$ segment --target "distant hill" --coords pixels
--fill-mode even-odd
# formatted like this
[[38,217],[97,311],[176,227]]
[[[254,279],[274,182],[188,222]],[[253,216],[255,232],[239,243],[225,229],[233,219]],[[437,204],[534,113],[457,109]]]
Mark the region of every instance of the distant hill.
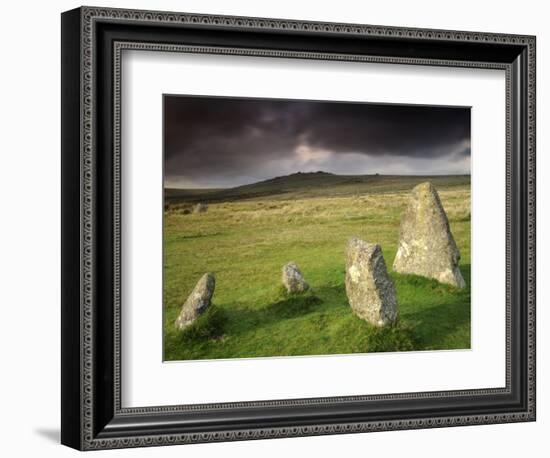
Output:
[[168,202],[197,202],[201,201],[218,202],[269,197],[277,199],[302,198],[326,196],[342,196],[369,193],[381,193],[407,191],[419,183],[429,180],[438,189],[445,189],[470,184],[470,175],[430,176],[386,175],[340,175],[324,172],[303,173],[299,172],[290,175],[277,177],[247,185],[224,189],[183,189],[165,188],[165,197]]

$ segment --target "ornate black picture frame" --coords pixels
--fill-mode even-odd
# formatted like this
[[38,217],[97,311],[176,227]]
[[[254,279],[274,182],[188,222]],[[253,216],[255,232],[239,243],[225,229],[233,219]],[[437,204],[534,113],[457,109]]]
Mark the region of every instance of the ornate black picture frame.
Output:
[[[535,421],[535,37],[530,36],[237,17],[82,7],[62,14],[62,444],[83,450],[407,429],[527,421]],[[506,384],[504,388],[284,400],[130,408],[121,407],[120,298],[120,55],[124,49],[353,61],[500,69],[506,71],[506,199]]]

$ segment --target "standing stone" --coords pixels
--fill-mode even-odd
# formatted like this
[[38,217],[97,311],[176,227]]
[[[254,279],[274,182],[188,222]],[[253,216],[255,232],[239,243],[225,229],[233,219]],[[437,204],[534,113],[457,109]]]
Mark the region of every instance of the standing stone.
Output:
[[356,315],[374,325],[380,327],[395,324],[398,316],[398,307],[395,287],[393,281],[387,272],[382,250],[379,244],[371,244],[357,238],[353,238],[348,242],[347,252],[345,285],[348,299],[351,307]]
[[178,329],[183,329],[192,323],[209,308],[211,304],[211,300],[215,287],[215,277],[210,273],[206,273],[201,278],[185,302],[175,323]]
[[458,266],[460,255],[459,251],[450,229],[448,220],[436,190],[428,181],[416,186],[412,191],[408,207],[402,217],[398,250],[393,265],[394,271],[402,273],[413,274],[435,279],[442,283],[449,284],[459,288],[465,288],[465,282]]
[[205,203],[201,203],[203,202],[196,204],[193,210],[194,213],[202,213],[207,211],[208,209],[208,205]]
[[283,266],[282,273],[282,281],[288,293],[302,293],[308,290],[309,286],[304,279],[302,274],[298,266],[294,262],[290,262]]

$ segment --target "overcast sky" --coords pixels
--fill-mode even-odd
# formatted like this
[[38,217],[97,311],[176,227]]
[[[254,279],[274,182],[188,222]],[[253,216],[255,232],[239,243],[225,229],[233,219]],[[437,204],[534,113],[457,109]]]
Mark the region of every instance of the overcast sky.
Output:
[[165,96],[165,186],[183,188],[232,187],[298,172],[324,171],[339,174],[400,174],[415,175],[446,174],[470,174],[470,109],[466,108],[290,100],[206,97],[188,96]]

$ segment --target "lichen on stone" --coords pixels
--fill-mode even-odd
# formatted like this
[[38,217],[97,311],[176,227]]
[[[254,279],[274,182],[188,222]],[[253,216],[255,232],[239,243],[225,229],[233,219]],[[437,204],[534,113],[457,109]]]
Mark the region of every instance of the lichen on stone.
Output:
[[400,231],[400,238],[397,253],[393,265],[394,271],[402,273],[413,274],[435,279],[440,282],[452,285],[459,288],[465,288],[465,283],[459,268],[460,253],[450,229],[448,219],[436,189],[431,183],[425,182],[413,188],[408,205],[402,217]]

